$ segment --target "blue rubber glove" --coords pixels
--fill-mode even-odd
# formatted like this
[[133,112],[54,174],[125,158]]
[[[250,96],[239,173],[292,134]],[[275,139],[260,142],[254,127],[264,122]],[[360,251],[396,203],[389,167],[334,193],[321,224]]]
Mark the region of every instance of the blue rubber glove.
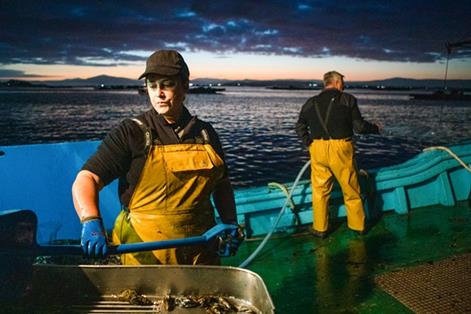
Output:
[[218,252],[219,256],[223,257],[234,256],[237,252],[240,245],[241,245],[245,238],[244,230],[241,226],[237,226],[237,228],[227,231],[224,237],[221,244]]
[[94,219],[83,222],[82,226],[81,243],[82,248],[85,256],[90,257],[95,257],[102,258],[107,256],[108,250],[106,234],[101,219]]

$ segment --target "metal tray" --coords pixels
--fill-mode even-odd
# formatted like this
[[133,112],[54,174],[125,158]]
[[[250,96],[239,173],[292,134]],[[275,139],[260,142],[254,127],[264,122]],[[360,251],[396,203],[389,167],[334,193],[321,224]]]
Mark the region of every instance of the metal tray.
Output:
[[[47,308],[65,310],[69,312],[104,313],[136,313],[140,312],[157,313],[167,313],[161,307],[158,312],[153,306],[132,305],[127,302],[119,302],[116,297],[125,289],[136,290],[139,294],[150,298],[168,296],[203,296],[210,295],[233,298],[246,304],[257,313],[274,313],[274,306],[264,283],[260,276],[253,272],[241,268],[214,266],[191,266],[181,265],[177,266],[157,265],[126,266],[106,265],[92,266],[52,265],[33,265],[32,296],[33,304],[43,310]],[[186,308],[176,307],[170,313],[207,313],[204,308]],[[226,313],[238,313],[236,311]]]

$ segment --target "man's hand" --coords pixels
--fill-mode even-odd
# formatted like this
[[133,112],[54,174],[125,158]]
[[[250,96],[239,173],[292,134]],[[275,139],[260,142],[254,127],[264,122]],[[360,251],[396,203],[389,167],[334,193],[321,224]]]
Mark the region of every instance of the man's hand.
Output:
[[373,122],[375,123],[374,124],[378,127],[378,133],[381,134],[383,132],[384,128],[384,124],[381,122],[377,120]]
[[102,258],[107,256],[108,247],[107,244],[106,232],[105,232],[101,218],[95,218],[93,219],[87,220],[82,223],[81,245],[84,253],[87,257],[97,257]]

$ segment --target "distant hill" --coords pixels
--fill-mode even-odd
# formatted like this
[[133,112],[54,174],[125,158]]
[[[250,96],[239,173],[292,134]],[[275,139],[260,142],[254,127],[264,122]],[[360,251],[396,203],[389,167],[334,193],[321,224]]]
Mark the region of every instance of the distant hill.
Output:
[[102,84],[105,86],[139,86],[143,84],[143,80],[135,80],[126,78],[116,77],[104,75],[100,75],[86,79],[81,79],[79,78],[62,80],[50,81],[42,81],[41,84],[46,84],[52,86],[81,86],[79,87],[88,86],[101,86]]
[[[0,86],[5,87],[42,87],[46,86],[53,87],[99,87],[103,85],[105,88],[114,86],[127,87],[135,87],[143,85],[143,81],[125,78],[101,75],[85,79],[76,78],[74,79],[61,80],[37,81],[31,82],[15,80],[0,82]],[[308,80],[286,79],[272,80],[253,80],[249,79],[239,80],[232,80],[212,78],[197,78],[190,81],[196,85],[207,85],[211,84],[216,85],[220,84],[226,86],[245,86],[268,87],[311,87],[314,83],[318,86],[322,86],[322,82],[318,79]],[[444,82],[440,79],[413,79],[397,77],[383,80],[363,81],[347,81],[347,87],[352,88],[379,88],[383,87],[390,88],[419,89],[439,89],[443,88]],[[447,87],[471,90],[471,80],[448,80]]]
[[21,88],[40,87],[27,81],[17,80],[7,80],[9,81],[1,82],[0,83],[0,87],[10,87]]
[[233,81],[231,80],[223,79],[209,78],[199,78],[191,80],[191,84],[192,83],[196,85],[206,85],[215,84],[219,84],[228,85],[226,84]]

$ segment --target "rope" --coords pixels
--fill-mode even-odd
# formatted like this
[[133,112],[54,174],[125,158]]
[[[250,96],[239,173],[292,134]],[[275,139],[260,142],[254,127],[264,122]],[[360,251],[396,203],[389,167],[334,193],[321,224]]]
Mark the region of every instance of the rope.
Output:
[[288,196],[285,201],[284,205],[282,206],[277,218],[272,227],[270,231],[265,237],[254,252],[244,261],[238,267],[244,268],[249,265],[264,247],[267,242],[272,235],[278,224],[285,210],[288,205],[294,191],[301,177],[306,170],[310,164],[310,161],[307,161],[306,163],[299,172],[297,176],[295,181],[292,186]]
[[285,196],[285,197],[289,199],[289,201],[288,205],[294,215],[297,225],[301,225],[301,221],[296,209],[295,204],[293,200],[289,195],[289,191],[286,185],[278,183],[279,182],[271,182],[267,184],[269,189],[279,188]]
[[289,196],[289,192],[287,186],[283,184],[276,182],[269,182],[268,184],[268,188],[270,189],[279,188],[282,192],[289,200],[288,206],[292,209],[293,213],[295,210],[295,205],[293,200]]
[[422,150],[425,152],[428,151],[437,150],[441,150],[445,151],[449,154],[461,164],[467,171],[471,172],[471,167],[468,165],[453,152],[448,148],[444,146],[435,146],[431,147],[428,147]]

